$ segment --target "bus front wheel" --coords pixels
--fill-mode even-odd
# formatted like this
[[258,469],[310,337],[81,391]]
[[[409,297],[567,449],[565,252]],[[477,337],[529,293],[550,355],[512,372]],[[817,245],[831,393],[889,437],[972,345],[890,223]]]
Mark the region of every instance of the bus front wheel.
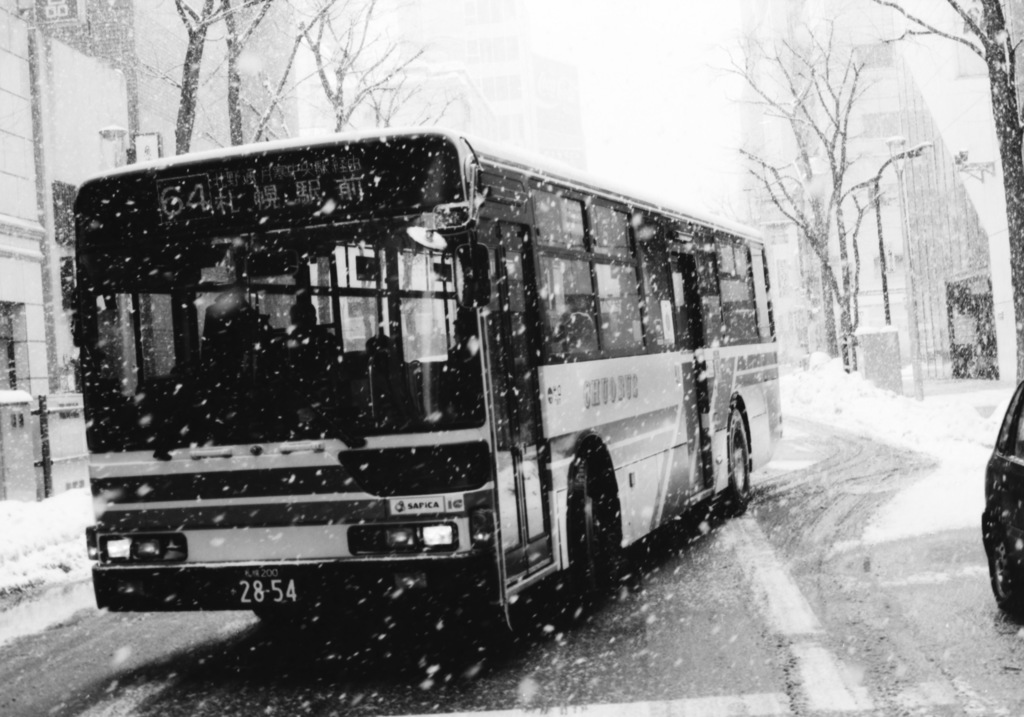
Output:
[[622,575],[625,558],[622,543],[621,510],[617,494],[613,491],[614,481],[601,466],[595,456],[578,458],[571,485],[569,512],[570,568],[573,583],[579,592],[594,595],[617,588]]
[[750,500],[751,492],[750,467],[750,451],[747,436],[742,417],[739,411],[734,408],[731,412],[729,421],[727,453],[728,457],[728,486],[726,490],[725,500],[727,512],[735,516],[742,515],[746,510]]

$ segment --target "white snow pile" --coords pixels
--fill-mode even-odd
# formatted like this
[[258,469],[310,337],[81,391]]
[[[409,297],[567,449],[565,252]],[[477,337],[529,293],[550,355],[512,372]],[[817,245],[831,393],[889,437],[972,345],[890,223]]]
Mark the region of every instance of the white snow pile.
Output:
[[[795,416],[814,422],[833,426],[889,444],[926,454],[935,460],[937,469],[901,487],[893,499],[876,513],[865,528],[862,539],[866,543],[877,543],[953,529],[979,528],[984,502],[983,486],[985,465],[990,455],[1012,389],[980,396],[969,393],[926,397],[923,402],[876,388],[856,373],[846,374],[838,360],[811,363],[812,369],[783,377],[781,383],[783,416]],[[976,407],[981,398],[998,405],[989,419],[982,418]]]
[[75,489],[40,502],[0,501],[0,598],[16,593],[30,586],[83,579],[89,575],[90,563],[87,557],[84,531],[93,521],[93,509],[91,497],[86,489]]
[[981,417],[968,396],[929,397],[923,402],[878,388],[861,377],[859,373],[846,373],[839,359],[823,362],[812,361],[810,370],[784,376],[781,380],[784,416],[795,416],[811,421],[831,425],[895,445],[926,452],[932,444],[956,441],[992,448],[1005,408],[997,409],[988,420]]

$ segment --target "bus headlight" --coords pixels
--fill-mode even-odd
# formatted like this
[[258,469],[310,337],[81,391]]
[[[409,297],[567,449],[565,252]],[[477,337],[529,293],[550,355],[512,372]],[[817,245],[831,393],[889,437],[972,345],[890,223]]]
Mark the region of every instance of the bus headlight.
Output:
[[454,526],[447,524],[441,524],[439,525],[425,525],[422,529],[422,539],[425,547],[431,547],[450,546],[455,544],[456,538]]
[[111,560],[127,560],[131,555],[132,540],[129,538],[111,538],[106,540],[104,545],[106,557]]
[[395,527],[393,528],[388,528],[386,532],[387,544],[389,548],[396,549],[414,549],[416,546],[416,535],[414,530],[409,527]]
[[151,535],[109,536],[101,538],[98,544],[98,556],[101,560],[116,562],[124,561],[141,562],[178,562],[186,560],[188,552],[185,536],[181,534],[149,534]]
[[150,538],[135,541],[133,545],[133,549],[132,553],[134,558],[140,560],[158,560],[162,558],[163,554],[163,549],[161,541],[155,538]]

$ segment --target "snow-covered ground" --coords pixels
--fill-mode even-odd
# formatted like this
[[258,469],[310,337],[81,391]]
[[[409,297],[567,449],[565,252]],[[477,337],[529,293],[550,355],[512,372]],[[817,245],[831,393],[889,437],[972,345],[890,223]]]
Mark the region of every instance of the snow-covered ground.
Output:
[[[944,530],[979,526],[984,503],[983,476],[1003,416],[1013,392],[1013,385],[978,382],[945,382],[926,391],[924,402],[878,389],[857,374],[845,374],[838,360],[813,362],[812,369],[782,377],[783,414],[822,423],[931,456],[938,463],[936,471],[900,491],[866,526],[861,540],[870,544]],[[989,409],[992,413],[984,419],[978,409]]]
[[[818,361],[809,369],[782,378],[783,414],[831,425],[930,455],[939,463],[936,471],[899,492],[891,502],[882,508],[864,530],[864,542],[880,542],[929,532],[977,525],[983,505],[983,470],[1012,389],[1004,384],[997,389],[974,383],[970,392],[959,391],[954,383],[944,384],[942,395],[930,395],[922,402],[879,390],[856,375],[847,375],[838,363]],[[89,569],[83,532],[92,519],[93,507],[87,490],[75,490],[39,503],[0,502],[0,598],[34,585],[74,581],[88,577]],[[997,406],[990,419],[980,417],[979,406]]]
[[76,489],[41,502],[0,501],[0,598],[33,586],[78,580],[88,577],[90,564],[87,558],[84,530],[93,520],[93,505],[87,489]]

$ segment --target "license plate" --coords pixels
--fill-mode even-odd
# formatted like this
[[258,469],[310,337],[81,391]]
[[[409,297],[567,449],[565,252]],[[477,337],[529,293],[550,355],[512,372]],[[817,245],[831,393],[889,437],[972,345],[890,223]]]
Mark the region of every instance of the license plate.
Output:
[[294,603],[298,601],[298,593],[294,579],[278,578],[247,578],[239,580],[240,601],[242,605],[278,604]]

